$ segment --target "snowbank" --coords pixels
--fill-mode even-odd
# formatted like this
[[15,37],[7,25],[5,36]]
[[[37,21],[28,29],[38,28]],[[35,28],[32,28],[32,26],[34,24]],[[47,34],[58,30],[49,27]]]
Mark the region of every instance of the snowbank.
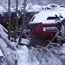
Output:
[[18,63],[18,65],[24,65],[22,64],[27,65],[32,65],[30,64],[35,65],[62,65],[62,63],[60,59],[56,57],[53,53],[51,53],[48,51],[42,50],[44,49],[39,49],[33,48],[29,49],[25,46],[19,46],[19,49],[15,51]]

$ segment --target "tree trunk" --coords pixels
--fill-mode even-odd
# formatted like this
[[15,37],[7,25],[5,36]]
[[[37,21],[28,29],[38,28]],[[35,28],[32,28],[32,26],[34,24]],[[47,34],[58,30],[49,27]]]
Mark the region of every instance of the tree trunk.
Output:
[[15,27],[14,36],[14,41],[16,41],[17,32],[18,28],[18,0],[16,0],[16,22],[15,25],[16,23]]
[[19,45],[21,42],[22,37],[22,33],[24,28],[25,16],[26,10],[25,12],[26,4],[26,0],[24,0],[24,13],[23,17],[22,26],[20,36],[18,42]]
[[10,0],[8,0],[8,19],[9,17],[8,22],[9,22],[8,27],[8,38],[10,41],[10,37],[11,33],[10,35],[11,28],[10,24],[11,26],[11,20],[10,9]]

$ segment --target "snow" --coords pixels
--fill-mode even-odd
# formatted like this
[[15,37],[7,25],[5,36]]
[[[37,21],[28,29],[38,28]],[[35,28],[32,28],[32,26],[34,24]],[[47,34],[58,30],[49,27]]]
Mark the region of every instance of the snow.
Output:
[[[24,64],[24,65],[31,65],[29,64],[29,54],[28,54],[28,50],[26,46],[23,46],[21,49],[17,50],[17,54],[19,57],[18,57],[19,59],[18,59],[18,65]],[[22,49],[22,50],[21,50]],[[22,56],[21,56],[22,55]]]
[[[30,42],[30,40],[22,38],[21,41],[22,44],[24,44],[28,45]],[[20,39],[17,39],[17,43],[18,41]]]
[[65,43],[64,43],[61,48],[60,52],[61,54],[65,54]]
[[0,48],[0,56],[3,56],[3,54]]
[[1,5],[0,6],[0,14],[4,15],[3,14],[3,12],[6,12],[7,10],[7,8]]
[[42,10],[42,7],[39,5],[28,4],[26,7],[26,11],[29,12],[38,12]]
[[7,63],[10,65],[14,65],[14,62],[10,54],[11,53],[9,48],[7,46],[5,42],[5,41],[0,38],[0,47],[2,51],[4,56],[2,60],[5,58]]
[[[32,65],[30,64],[35,65],[52,65],[52,64],[56,65],[60,64],[58,65],[62,65],[62,61],[61,63],[60,59],[56,58],[54,54],[48,52],[44,52],[44,51],[40,49],[36,49],[32,48],[31,50],[26,47],[27,46],[23,46],[18,50],[16,51],[18,60],[18,65],[24,64],[25,65]],[[57,61],[57,62],[56,63],[56,61]]]
[[30,42],[31,41],[23,38],[21,42],[22,43],[27,44],[27,46]]
[[[0,35],[1,35],[7,38],[9,36],[5,32],[9,32],[0,24]],[[6,31],[4,32],[4,31]]]

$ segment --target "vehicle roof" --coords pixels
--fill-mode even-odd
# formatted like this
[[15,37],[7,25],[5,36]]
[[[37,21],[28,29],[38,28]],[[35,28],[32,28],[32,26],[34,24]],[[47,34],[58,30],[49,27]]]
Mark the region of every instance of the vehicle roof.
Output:
[[[31,23],[46,23],[47,21],[47,17],[55,17],[53,16],[58,15],[59,17],[60,13],[64,18],[65,16],[65,14],[64,9],[59,9],[55,10],[43,10],[39,13],[35,15],[34,14],[35,18]],[[52,23],[56,23],[54,22],[52,22]],[[50,22],[51,24],[51,20]]]

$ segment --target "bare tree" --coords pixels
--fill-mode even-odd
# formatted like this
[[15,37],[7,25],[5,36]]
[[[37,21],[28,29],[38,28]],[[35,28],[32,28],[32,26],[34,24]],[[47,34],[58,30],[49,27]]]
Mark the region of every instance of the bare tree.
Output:
[[11,26],[11,17],[10,12],[11,14],[10,9],[10,0],[8,0],[8,16],[9,20],[8,18],[9,23],[8,28],[8,38],[10,41],[10,36],[11,34],[10,35],[11,28],[10,24]]
[[24,28],[25,16],[26,10],[25,12],[26,4],[26,0],[24,0],[24,13],[22,22],[22,26],[19,39],[18,43],[19,45],[22,39],[22,33]]

